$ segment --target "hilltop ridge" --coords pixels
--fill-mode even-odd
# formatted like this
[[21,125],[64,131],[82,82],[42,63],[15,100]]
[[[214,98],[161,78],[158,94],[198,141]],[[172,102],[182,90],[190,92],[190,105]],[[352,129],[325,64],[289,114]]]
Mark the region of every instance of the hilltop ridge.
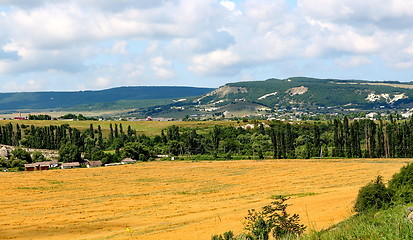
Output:
[[322,79],[303,77],[293,77],[285,79],[277,79],[273,78],[262,81],[246,81],[226,84],[193,100],[159,107],[158,105],[155,112],[153,108],[148,108],[147,115],[156,114],[162,115],[172,110],[181,111],[185,110],[187,113],[200,114],[224,115],[225,117],[249,115],[265,115],[276,112],[288,110],[327,112],[358,111],[368,111],[378,109],[404,109],[413,107],[413,84],[410,82],[403,83],[395,81],[377,81],[326,79]]

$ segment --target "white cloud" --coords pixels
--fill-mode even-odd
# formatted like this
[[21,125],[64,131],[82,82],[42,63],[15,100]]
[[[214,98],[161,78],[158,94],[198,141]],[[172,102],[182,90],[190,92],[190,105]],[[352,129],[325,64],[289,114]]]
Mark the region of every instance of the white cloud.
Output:
[[48,81],[43,79],[31,79],[23,82],[17,81],[8,81],[3,84],[2,89],[2,90],[7,91],[25,92],[28,91],[36,91],[44,89],[48,83]]
[[190,70],[200,75],[208,76],[209,75],[231,75],[238,70],[233,68],[242,61],[241,57],[234,53],[230,51],[217,50],[206,54],[196,56],[192,59],[193,65],[189,66],[189,70]]
[[92,84],[93,87],[96,88],[105,88],[109,86],[110,86],[111,82],[112,81],[108,78],[104,77],[100,77],[96,79]]
[[128,63],[123,66],[123,67],[127,74],[128,78],[135,79],[141,77],[142,77],[145,72],[146,68],[144,65],[140,65],[136,64]]
[[368,58],[363,56],[354,56],[350,58],[341,58],[336,60],[336,62],[340,67],[345,68],[353,68],[368,64],[372,63],[370,62],[372,61]]
[[[0,0],[0,7],[9,9],[0,13],[0,74],[0,80],[17,78],[30,73],[30,79],[40,79],[51,72],[56,79],[63,78],[81,88],[129,84],[174,79],[177,84],[192,81],[194,72],[205,86],[206,79],[238,80],[248,73],[251,79],[255,76],[279,77],[271,74],[282,72],[289,76],[297,72],[301,74],[322,72],[328,68],[330,72],[346,69],[349,73],[360,66],[373,65],[379,61],[390,71],[413,71],[411,60],[413,53],[413,2],[405,0],[389,0],[384,3],[379,0],[360,1],[356,0],[298,0],[298,7],[292,7],[288,0],[144,0],[140,1],[130,0]],[[98,79],[105,76],[93,85],[80,83],[80,79]],[[309,67],[304,67],[310,63],[316,63]],[[59,81],[48,78],[50,82]]]
[[112,52],[115,54],[127,54],[127,50],[128,42],[126,41],[116,41],[113,46],[112,48]]
[[161,56],[159,56],[151,59],[152,69],[155,75],[160,78],[167,79],[174,78],[175,76],[175,72],[174,72],[172,67],[172,63]]
[[236,4],[234,2],[226,0],[222,1],[221,0],[220,4],[230,11],[234,11],[236,6]]

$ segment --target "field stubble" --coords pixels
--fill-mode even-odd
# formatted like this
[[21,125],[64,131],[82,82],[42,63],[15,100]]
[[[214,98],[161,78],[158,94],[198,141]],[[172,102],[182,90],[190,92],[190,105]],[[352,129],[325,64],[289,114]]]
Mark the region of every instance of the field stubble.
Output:
[[381,174],[386,181],[406,163],[407,159],[389,159],[373,160],[365,159],[343,160],[339,159],[323,160],[286,160],[207,162],[151,162],[132,165],[90,169],[57,170],[38,172],[0,173],[0,208],[0,235],[3,239],[210,239],[211,235],[229,230],[239,234],[242,230],[242,222],[249,208],[259,209],[270,202],[273,195],[291,195],[289,212],[299,214],[304,224],[315,229],[327,227],[351,215],[351,208],[359,188]]

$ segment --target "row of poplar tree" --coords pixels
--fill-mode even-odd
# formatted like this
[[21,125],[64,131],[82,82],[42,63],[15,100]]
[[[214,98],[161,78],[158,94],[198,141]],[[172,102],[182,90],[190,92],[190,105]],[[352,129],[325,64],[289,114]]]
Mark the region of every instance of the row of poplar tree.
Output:
[[[162,130],[160,134],[155,136],[148,136],[139,134],[129,126],[124,130],[122,123],[110,124],[109,132],[104,135],[100,126],[95,127],[91,124],[87,130],[81,131],[66,124],[58,126],[29,126],[9,123],[0,127],[0,144],[42,149],[52,149],[61,150],[65,148],[75,149],[78,157],[81,152],[87,159],[98,160],[109,156],[102,151],[113,150],[121,157],[130,157],[142,160],[147,160],[156,155],[169,155],[204,156],[208,155],[212,158],[225,158],[230,159],[236,156],[247,158],[297,158],[330,157],[356,158],[360,157],[377,158],[404,157],[413,157],[413,120],[395,121],[351,120],[345,118],[322,122],[296,122],[290,123],[275,121],[264,123],[255,122],[254,127],[216,126],[208,128],[181,128],[174,125]],[[105,162],[115,161],[110,159]]]

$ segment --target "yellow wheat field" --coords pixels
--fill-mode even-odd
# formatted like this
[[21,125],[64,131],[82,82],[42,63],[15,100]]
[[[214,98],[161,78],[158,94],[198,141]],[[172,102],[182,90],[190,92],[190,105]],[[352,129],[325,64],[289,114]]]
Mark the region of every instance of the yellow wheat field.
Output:
[[248,209],[259,208],[269,203],[272,195],[291,195],[289,211],[300,215],[304,224],[316,229],[327,227],[351,215],[351,207],[359,188],[381,174],[386,181],[406,163],[407,159],[373,160],[366,159],[356,160],[337,160],[276,160],[254,161],[200,162],[153,162],[124,166],[106,167],[90,169],[55,170],[39,172],[0,173],[0,239],[7,239],[195,239],[210,239],[211,235],[233,230],[236,234],[242,232],[242,221]]

